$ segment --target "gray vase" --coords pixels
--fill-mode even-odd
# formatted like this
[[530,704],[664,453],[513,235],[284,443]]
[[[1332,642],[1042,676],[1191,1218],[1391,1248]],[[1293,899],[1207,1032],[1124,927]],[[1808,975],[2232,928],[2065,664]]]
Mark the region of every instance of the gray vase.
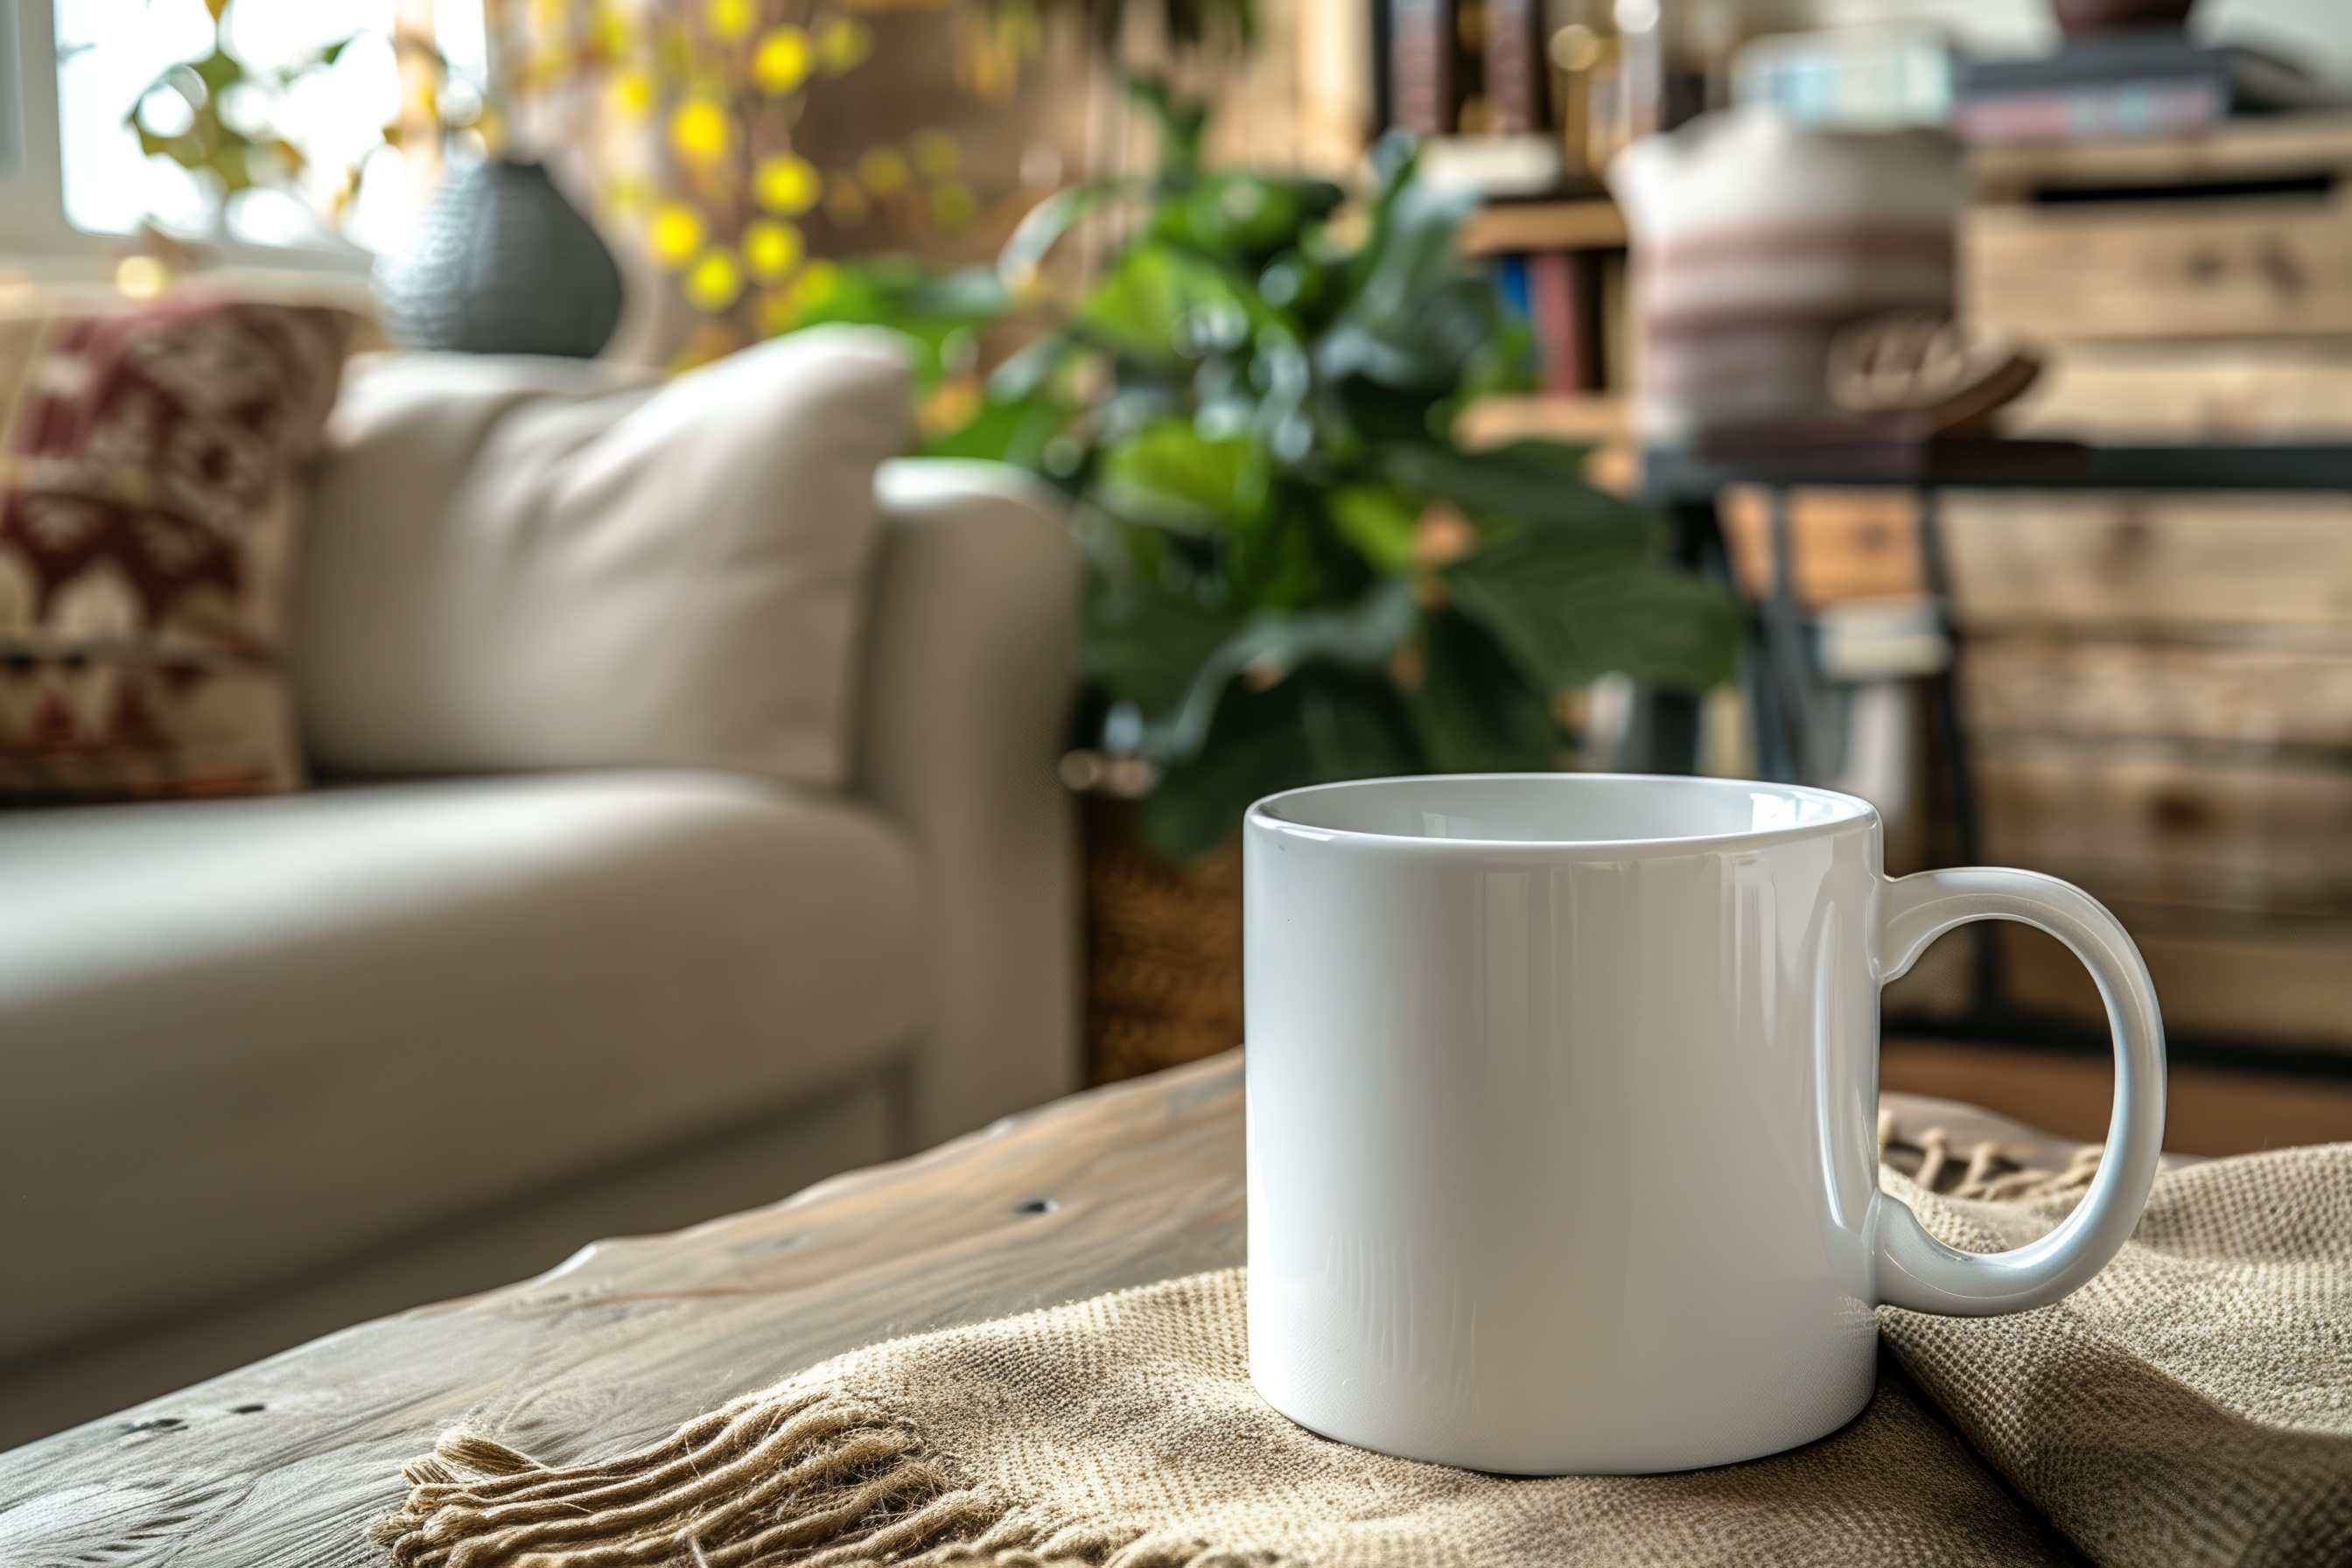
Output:
[[420,218],[406,252],[378,266],[376,291],[387,331],[405,347],[461,352],[593,358],[609,340],[621,314],[623,284],[614,258],[588,221],[569,204],[538,162],[484,160],[453,166]]

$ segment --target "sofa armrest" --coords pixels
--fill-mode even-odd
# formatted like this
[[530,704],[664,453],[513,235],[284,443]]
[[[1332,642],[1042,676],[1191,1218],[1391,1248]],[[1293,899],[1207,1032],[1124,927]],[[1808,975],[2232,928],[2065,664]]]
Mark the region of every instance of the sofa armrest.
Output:
[[1079,1082],[1076,836],[1070,801],[1055,776],[1073,675],[1080,581],[1079,555],[1049,489],[1006,466],[968,461],[906,460],[886,464],[876,483],[880,516],[857,723],[855,789],[910,832],[925,859],[937,976],[930,1029],[916,1045],[911,1075],[911,1133],[919,1148],[1069,1091]]

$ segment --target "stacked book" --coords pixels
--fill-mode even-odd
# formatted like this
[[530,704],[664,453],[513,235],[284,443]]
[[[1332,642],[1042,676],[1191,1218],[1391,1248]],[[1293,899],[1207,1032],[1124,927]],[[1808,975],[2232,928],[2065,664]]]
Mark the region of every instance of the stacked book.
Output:
[[1953,128],[1964,141],[1981,145],[2097,142],[2196,135],[2234,115],[2316,106],[2331,100],[2326,85],[2287,62],[2246,47],[2197,44],[2179,30],[2146,29],[2096,34],[2070,40],[2056,55],[2030,58],[1970,61],[1961,68],[1953,114]]

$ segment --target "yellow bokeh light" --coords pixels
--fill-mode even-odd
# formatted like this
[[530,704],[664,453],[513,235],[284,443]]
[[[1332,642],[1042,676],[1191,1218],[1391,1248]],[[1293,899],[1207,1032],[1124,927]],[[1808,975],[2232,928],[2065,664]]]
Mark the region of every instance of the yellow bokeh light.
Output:
[[646,70],[624,70],[614,78],[612,87],[614,101],[623,111],[635,118],[642,118],[651,111],[655,96],[655,86],[651,77]]
[[787,25],[772,28],[761,37],[751,60],[751,72],[753,82],[764,92],[773,97],[792,92],[806,79],[812,68],[813,51],[808,35],[799,27]]
[[713,37],[725,43],[736,43],[748,35],[756,19],[756,10],[752,0],[709,0],[706,15],[709,27]]
[[817,35],[816,50],[820,64],[828,74],[840,75],[855,68],[870,55],[873,45],[871,30],[863,23],[852,18],[836,18],[825,24]]
[[648,231],[648,247],[656,265],[668,271],[682,268],[701,247],[707,226],[698,209],[679,202],[667,202],[656,208]]
[[754,198],[762,208],[789,216],[804,213],[816,204],[822,190],[822,181],[816,170],[805,161],[791,153],[776,153],[761,159],[753,171]]
[[906,159],[894,148],[882,146],[870,149],[860,157],[857,166],[858,176],[867,190],[878,197],[887,197],[904,188],[908,182],[909,173]]
[[927,178],[936,180],[955,174],[960,166],[960,151],[953,139],[936,130],[926,130],[918,132],[909,142],[908,146],[915,167]]
[[706,164],[724,157],[732,141],[732,125],[722,105],[709,97],[697,96],[681,104],[673,115],[670,127],[671,142],[680,157],[689,163]]
[[744,261],[752,277],[764,282],[773,282],[793,270],[804,254],[803,236],[794,225],[761,218],[745,226],[742,247]]
[[688,300],[698,310],[713,313],[725,310],[740,297],[743,287],[742,272],[732,252],[714,247],[706,253],[687,271],[681,287]]

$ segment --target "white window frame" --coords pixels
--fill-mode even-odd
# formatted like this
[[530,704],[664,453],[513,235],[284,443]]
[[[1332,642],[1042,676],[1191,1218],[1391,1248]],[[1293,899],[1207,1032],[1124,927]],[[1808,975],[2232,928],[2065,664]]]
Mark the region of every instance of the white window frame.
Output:
[[[0,0],[0,278],[110,278],[114,260],[128,244],[122,236],[91,234],[74,227],[67,219],[63,194],[56,26],[53,0]],[[310,246],[260,246],[241,240],[204,241],[222,268],[334,275],[364,279],[374,259],[364,251]]]

